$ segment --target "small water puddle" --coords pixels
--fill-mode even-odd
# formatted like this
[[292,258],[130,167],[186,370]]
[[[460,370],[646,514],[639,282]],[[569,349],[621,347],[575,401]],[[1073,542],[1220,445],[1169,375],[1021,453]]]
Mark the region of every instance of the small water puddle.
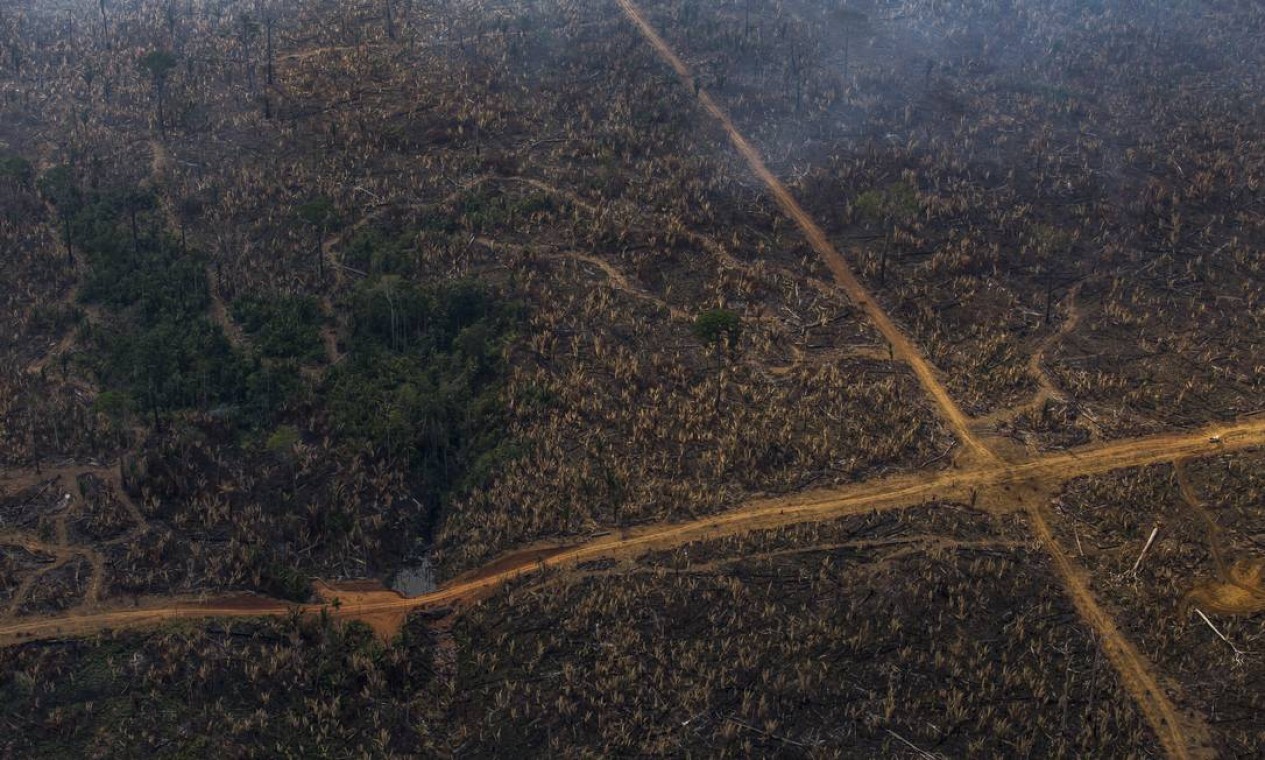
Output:
[[401,568],[391,580],[389,587],[406,597],[410,598],[420,596],[434,592],[437,588],[434,570],[429,558],[422,558],[418,564]]

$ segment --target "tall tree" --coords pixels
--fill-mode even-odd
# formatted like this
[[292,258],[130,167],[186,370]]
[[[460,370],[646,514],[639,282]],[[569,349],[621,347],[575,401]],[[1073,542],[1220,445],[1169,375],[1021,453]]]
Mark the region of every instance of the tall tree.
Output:
[[140,61],[141,68],[150,74],[152,82],[156,105],[158,127],[161,135],[165,138],[165,104],[166,86],[169,74],[175,68],[176,58],[171,52],[163,50],[155,50],[142,57]]
[[156,199],[152,193],[146,190],[134,189],[121,194],[121,203],[129,218],[132,243],[133,254],[139,261],[140,253],[140,234],[138,218],[141,213],[153,209],[156,204]]
[[243,13],[238,16],[239,32],[239,39],[244,70],[248,80],[249,87],[253,91],[256,85],[254,64],[251,55],[251,43],[258,37],[260,24],[249,13]]
[[315,253],[317,258],[318,271],[323,277],[324,269],[324,252],[322,248],[323,239],[330,230],[337,226],[339,219],[337,211],[332,201],[325,197],[319,197],[300,206],[297,211],[300,219],[312,227],[316,233]]
[[845,6],[834,11],[835,20],[841,29],[843,61],[842,62],[843,74],[845,78],[849,75],[852,40],[855,32],[865,32],[869,22],[868,16],[864,13]]
[[39,192],[56,210],[62,226],[63,240],[68,258],[73,257],[71,219],[83,207],[83,197],[73,172],[69,166],[61,165],[50,169],[41,177],[38,183]]
[[916,191],[908,183],[896,182],[881,190],[871,190],[859,195],[853,203],[854,208],[862,218],[881,225],[884,231],[879,276],[880,285],[885,283],[887,264],[890,248],[898,226],[918,214],[919,206]]
[[1060,285],[1056,282],[1060,263],[1071,252],[1074,242],[1072,236],[1062,230],[1046,225],[1037,225],[1027,234],[1026,248],[1032,260],[1031,271],[1034,278],[1044,279],[1045,297],[1045,324],[1051,324],[1053,313],[1053,298],[1055,291]]
[[174,51],[179,48],[176,31],[176,27],[178,18],[177,0],[168,0],[164,9],[164,14],[168,29],[169,44]]

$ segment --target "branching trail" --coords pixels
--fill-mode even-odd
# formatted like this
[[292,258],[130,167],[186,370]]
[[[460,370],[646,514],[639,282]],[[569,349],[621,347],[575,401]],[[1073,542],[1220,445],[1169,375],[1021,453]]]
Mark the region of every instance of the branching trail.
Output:
[[[826,235],[767,166],[759,151],[741,134],[726,111],[696,83],[688,67],[651,26],[633,0],[615,0],[625,15],[716,121],[752,171],[830,269],[836,286],[863,311],[890,347],[890,357],[907,363],[969,454],[956,468],[933,473],[915,472],[846,487],[755,501],[735,510],[684,523],[640,526],[567,546],[537,547],[510,554],[427,595],[411,598],[365,583],[316,584],[319,603],[295,604],[256,596],[155,598],[132,608],[107,608],[98,603],[105,573],[101,554],[94,548],[68,544],[67,512],[54,519],[55,544],[24,534],[0,535],[0,542],[54,557],[52,564],[27,578],[15,596],[14,611],[41,575],[79,556],[93,567],[84,605],[66,614],[0,620],[0,646],[32,640],[87,635],[104,630],[158,625],[172,620],[321,614],[365,621],[386,637],[396,633],[409,611],[462,604],[480,597],[509,582],[549,570],[573,567],[594,561],[626,559],[699,541],[877,512],[904,509],[937,500],[972,501],[984,491],[983,509],[1023,510],[1036,539],[1045,545],[1056,573],[1083,621],[1096,632],[1108,657],[1170,757],[1187,758],[1206,755],[1208,729],[1196,718],[1178,715],[1149,663],[1094,597],[1087,577],[1056,540],[1039,499],[1022,502],[1029,493],[1045,494],[1068,479],[1174,460],[1183,495],[1209,524],[1209,536],[1222,582],[1227,576],[1212,518],[1198,501],[1181,464],[1183,459],[1265,446],[1265,418],[1111,443],[1098,443],[1054,454],[1004,462],[974,431],[1062,396],[1042,365],[1044,352],[1075,328],[1079,316],[1073,300],[1066,322],[1036,350],[1028,367],[1040,386],[1032,402],[985,418],[971,420],[957,406],[928,360],[867,290]],[[570,252],[564,256],[598,267],[616,288],[639,298],[662,301],[605,261]],[[1231,590],[1256,593],[1240,605],[1265,604],[1259,588],[1264,565],[1245,565],[1229,571]],[[381,213],[380,208],[321,244],[321,256],[333,266],[336,290],[343,286],[344,268],[334,252],[344,239]],[[602,208],[544,182],[527,178],[508,178],[564,197],[590,214],[601,215]],[[137,525],[124,541],[148,529],[142,514],[129,499],[124,503]],[[323,332],[331,364],[341,359],[333,327]],[[155,142],[153,172],[158,179],[171,158]],[[1224,602],[1225,588],[1200,591],[1207,606]],[[712,240],[711,252],[730,265],[744,266]],[[9,488],[31,480],[29,474],[0,483]],[[322,305],[332,312],[328,296]]]
[[[1027,371],[1037,382],[1037,390],[1029,401],[1018,406],[999,409],[990,414],[973,419],[976,426],[992,426],[1001,422],[1013,420],[1026,413],[1040,410],[1048,400],[1066,402],[1066,396],[1057,386],[1045,364],[1045,358],[1049,351],[1075,330],[1081,319],[1081,311],[1076,301],[1080,288],[1079,284],[1070,290],[1066,297],[1067,315],[1059,327],[1042,341],[1033,352],[1028,362]],[[1101,432],[1092,419],[1086,421],[1095,440],[1101,439]]]
[[5,537],[0,545],[16,546],[31,554],[43,554],[53,557],[53,561],[39,568],[27,576],[12,593],[7,614],[1,617],[13,618],[29,596],[36,583],[49,573],[58,569],[74,558],[75,553],[60,545],[46,543],[26,534],[13,534]]
[[[609,262],[599,257],[573,250],[559,250],[538,254],[542,258],[554,261],[564,261],[596,268],[608,281],[611,288],[634,298],[648,302],[664,310],[670,317],[680,320],[688,320],[692,316],[633,281],[627,275]],[[526,246],[495,240],[485,236],[477,236],[474,241],[492,250],[505,250],[519,252],[526,250]]]
[[623,11],[665,62],[669,64],[688,88],[696,89],[698,98],[705,111],[719,123],[752,171],[765,186],[781,208],[798,226],[815,252],[824,260],[838,284],[855,304],[862,309],[893,350],[894,355],[909,365],[923,387],[933,399],[942,416],[976,459],[982,462],[996,461],[996,456],[971,430],[970,421],[950,396],[934,369],[918,349],[896,325],[856,276],[822,229],[812,219],[780,180],[769,170],[757,148],[742,135],[725,110],[703,88],[697,88],[691,71],[644,17],[639,8],[630,0],[615,0]]
[[113,546],[133,540],[149,529],[149,523],[135,503],[122,487],[121,476],[117,468],[101,466],[76,467],[72,466],[44,472],[35,481],[29,477],[12,480],[0,480],[0,485],[6,493],[16,493],[44,482],[45,490],[56,485],[66,501],[59,506],[53,519],[54,543],[48,543],[31,534],[21,531],[0,532],[0,546],[17,546],[33,554],[44,554],[52,557],[53,561],[29,574],[15,590],[10,600],[8,612],[0,616],[15,619],[37,582],[46,575],[78,557],[86,561],[92,570],[84,596],[85,604],[92,605],[100,601],[106,578],[105,559],[96,546],[70,543],[69,521],[72,514],[84,505],[68,485],[84,475],[93,475],[108,484],[134,523],[132,529],[121,535],[103,542],[98,546]]
[[[343,290],[346,279],[346,271],[352,271],[343,262],[336,250],[357,233],[395,207],[388,203],[379,203],[351,225],[323,239],[320,244],[320,256],[332,271],[335,291]],[[334,366],[343,360],[344,354],[339,345],[339,335],[342,329],[331,296],[327,293],[321,297],[321,309],[327,320],[320,333],[327,363]],[[459,186],[440,203],[450,203],[458,197],[483,183],[496,178],[492,175],[480,175]],[[409,204],[410,207],[425,207],[432,204]]]

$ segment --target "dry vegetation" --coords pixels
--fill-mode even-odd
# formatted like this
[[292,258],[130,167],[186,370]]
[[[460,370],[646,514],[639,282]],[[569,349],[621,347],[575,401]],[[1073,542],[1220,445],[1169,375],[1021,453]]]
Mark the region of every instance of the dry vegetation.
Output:
[[[485,8],[400,6],[388,31],[378,5],[206,3],[188,7],[145,3],[62,13],[17,12],[4,17],[15,55],[5,73],[6,154],[26,162],[31,176],[5,189],[34,211],[6,227],[30,262],[14,286],[15,337],[6,456],[26,466],[50,457],[124,456],[143,465],[131,492],[158,527],[123,558],[123,589],[276,585],[272,563],[297,564],[302,574],[385,574],[433,540],[444,573],[466,568],[527,540],[719,509],[755,493],[841,483],[886,470],[935,462],[951,445],[902,368],[891,363],[848,300],[826,284],[790,225],[758,204],[689,107],[690,93],[665,88],[656,60],[609,10],[572,2],[537,8],[508,3]],[[343,358],[359,349],[356,300],[366,292],[391,294],[390,278],[422,283],[474,279],[522,307],[524,318],[500,350],[505,368],[496,417],[509,436],[487,459],[472,449],[457,488],[441,490],[379,440],[350,440],[329,408]],[[217,353],[241,367],[242,380],[218,393],[193,390],[156,412],[143,386],[122,387],[105,354],[129,317],[78,284],[103,268],[73,208],[110,192],[123,249],[128,246],[127,208],[139,220],[140,246],[191,254],[205,268],[185,333],[206,336],[191,353]],[[741,321],[731,340],[711,342],[695,330],[695,318],[721,308]],[[276,430],[297,431],[297,454],[262,450]],[[169,552],[189,552],[194,564],[180,572],[164,565]],[[171,52],[170,69],[145,57],[154,50]],[[281,315],[257,307],[272,301],[295,304]],[[312,353],[314,332],[324,335],[325,357]]]
[[7,757],[37,758],[146,756],[151,757],[431,757],[443,739],[430,727],[435,711],[430,635],[417,617],[395,647],[384,648],[366,628],[294,620],[183,630],[0,651],[0,669],[6,674],[0,696],[9,729],[0,740],[0,752]]
[[[719,512],[754,498],[965,465],[928,395],[703,110],[612,1],[20,0],[0,8],[0,625],[141,603],[142,598],[243,591],[306,600],[312,579],[381,578],[422,563],[443,578],[491,567],[506,551]],[[728,538],[547,575],[440,621],[413,616],[392,647],[362,629],[313,618],[36,643],[0,650],[0,757],[676,755],[1149,757],[1174,748],[1155,715],[1058,562],[1032,538],[1039,507],[1017,503],[1056,484],[1007,482],[979,507],[940,503]],[[1261,9],[1257,3],[824,1],[645,0],[645,14],[743,130],[930,362],[1003,465],[1016,452],[993,433],[1037,451],[1239,417],[1262,408],[1265,235]],[[1072,481],[1050,510],[1058,545],[1076,562],[1163,687],[1226,757],[1262,755],[1264,461],[1253,452]]]
[[56,756],[59,752],[134,753],[205,752],[207,739],[240,756],[333,754],[339,756],[499,756],[510,750],[535,755],[641,754],[915,756],[1007,755],[1149,757],[1155,741],[1049,574],[1043,558],[1021,537],[1023,527],[936,502],[921,508],[684,547],[613,568],[596,567],[537,586],[502,591],[450,624],[415,617],[392,647],[382,648],[364,629],[293,620],[19,647],[2,652],[7,715],[25,730],[5,738],[5,750],[25,756]]
[[[1265,522],[1260,453],[1134,470],[1073,482],[1055,503],[1056,529],[1060,540],[1091,573],[1098,596],[1118,611],[1117,620],[1143,653],[1168,675],[1179,706],[1204,714],[1218,753],[1224,757],[1253,757],[1265,750],[1260,726],[1265,707],[1259,685],[1265,674],[1265,594],[1258,571],[1265,559]],[[1184,497],[1179,470],[1184,470],[1194,502]],[[1155,529],[1159,529],[1140,564],[1139,557]],[[1238,604],[1216,605],[1217,598],[1229,598]]]
[[1041,555],[1013,536],[1015,529],[951,505],[936,504],[894,515],[879,515],[686,547],[647,559],[645,566],[604,569],[502,594],[462,617],[454,632],[461,650],[456,727],[467,751],[481,756],[512,748],[531,755],[707,755],[912,756],[927,752],[940,756],[1145,756],[1153,750],[1152,737],[1050,576]]
[[[1259,101],[1262,9],[1251,3],[1166,5],[1145,0],[1115,3],[1109,16],[1090,3],[815,3],[792,0],[780,3],[650,2],[650,15],[697,71],[700,80],[797,186],[795,191],[853,258],[864,277],[947,375],[949,387],[969,412],[981,414],[1015,404],[1047,382],[1060,391],[1048,417],[1020,421],[1019,431],[1060,441],[1093,433],[1116,436],[1256,411],[1265,375],[1251,346],[1262,320],[1265,161]],[[1072,309],[1083,311],[1078,327],[1031,361]]]

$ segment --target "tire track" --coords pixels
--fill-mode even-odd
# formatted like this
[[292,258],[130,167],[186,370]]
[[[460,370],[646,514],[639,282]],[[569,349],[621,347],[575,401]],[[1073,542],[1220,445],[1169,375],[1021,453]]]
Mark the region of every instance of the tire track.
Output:
[[1230,563],[1226,560],[1222,536],[1223,530],[1213,514],[1199,498],[1188,476],[1185,458],[1174,461],[1174,470],[1182,497],[1190,509],[1195,512],[1205,527],[1205,539],[1214,562],[1216,581],[1197,584],[1184,595],[1178,616],[1184,621],[1191,609],[1230,615],[1249,615],[1265,610],[1265,559],[1246,559]]
[[1204,525],[1206,541],[1213,560],[1218,581],[1226,582],[1228,578],[1227,566],[1224,556],[1220,525],[1197,495],[1188,475],[1185,459],[1178,459],[1172,464],[1181,495],[1188,506]]

